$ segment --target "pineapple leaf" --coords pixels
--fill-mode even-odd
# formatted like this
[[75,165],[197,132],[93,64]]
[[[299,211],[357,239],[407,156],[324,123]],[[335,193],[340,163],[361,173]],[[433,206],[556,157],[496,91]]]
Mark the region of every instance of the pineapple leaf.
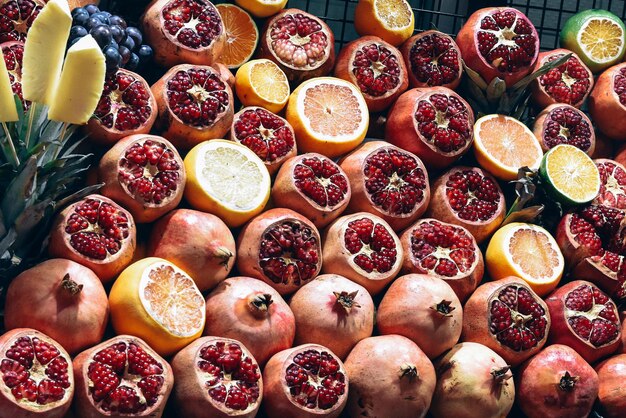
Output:
[[18,247],[26,241],[30,241],[32,238],[32,231],[40,225],[46,214],[47,210],[53,206],[53,200],[49,198],[34,205],[28,207],[17,217],[14,228],[18,235],[15,243]]
[[0,253],[3,257],[1,258],[10,257],[10,253],[9,250],[15,241],[17,237],[17,233],[14,228],[10,228],[8,231],[0,241]]
[[484,91],[486,90],[488,86],[485,80],[475,71],[467,66],[464,61],[462,61],[463,67],[471,82],[473,82],[480,90]]
[[4,214],[6,225],[12,225],[14,221],[29,203],[36,185],[37,169],[36,157],[33,156],[27,160],[21,168],[20,172],[13,180],[8,187],[5,195],[0,204],[0,208]]
[[57,201],[56,206],[57,208],[62,209],[71,202],[79,200],[85,197],[98,191],[104,184],[100,183],[92,186],[88,186],[64,198]]
[[490,83],[486,89],[486,93],[488,102],[493,103],[497,102],[504,94],[506,90],[506,83],[501,78],[495,77]]

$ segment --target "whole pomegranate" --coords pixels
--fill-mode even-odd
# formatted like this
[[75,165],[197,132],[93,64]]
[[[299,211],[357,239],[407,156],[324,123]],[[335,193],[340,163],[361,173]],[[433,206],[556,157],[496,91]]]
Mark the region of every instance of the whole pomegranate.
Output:
[[407,338],[397,335],[388,335],[367,338],[359,342],[350,353],[344,364],[350,383],[348,401],[346,412],[352,417],[387,418],[391,410],[395,418],[423,418],[429,409],[434,391],[436,377],[434,367],[428,358],[416,344]]
[[577,352],[565,345],[555,344],[547,347],[522,365],[516,376],[517,394],[517,403],[528,418],[538,418],[547,417],[562,418],[587,417],[590,413],[599,389],[599,381],[597,373]]
[[317,229],[311,221],[303,216],[289,209],[275,208],[262,213],[254,218],[245,225],[239,234],[237,241],[237,268],[240,274],[256,278],[264,281],[273,287],[283,296],[294,292],[319,274],[322,262],[321,240]]
[[398,278],[390,286],[379,305],[376,318],[377,329],[381,335],[397,334],[409,338],[432,360],[451,348],[459,341],[463,320],[463,311],[461,303],[449,284],[437,277],[425,274],[409,274]]
[[7,69],[12,90],[14,95],[17,95],[20,99],[25,110],[29,108],[31,102],[25,101],[24,102],[22,88],[22,67],[24,48],[24,43],[20,41],[7,41],[9,42],[0,43],[0,48],[4,56],[5,65]]
[[119,335],[78,354],[73,360],[74,376],[76,383],[76,392],[73,409],[80,418],[126,417],[132,416],[161,418],[174,382],[172,369],[168,363],[139,338],[127,335]]
[[551,324],[551,316],[546,304],[522,279],[515,277],[509,277],[504,279],[486,283],[478,287],[465,304],[464,310],[462,340],[480,343],[492,349],[502,357],[508,364],[515,366],[539,352],[546,343]]
[[618,418],[622,417],[626,408],[626,386],[623,384],[626,379],[626,353],[609,358],[595,367],[598,377],[599,383],[598,402],[602,409],[602,416],[608,418]]
[[600,191],[592,203],[596,204],[600,204],[620,209],[626,209],[626,168],[620,163],[614,160],[603,158],[594,160],[599,172],[601,181]]
[[622,140],[626,139],[626,63],[622,63],[606,69],[598,78],[595,86],[589,97],[589,111],[591,118],[595,123],[601,132],[610,138],[616,140]]
[[339,275],[333,274],[325,274],[319,276],[299,289],[291,298],[289,305],[295,317],[296,325],[296,334],[294,343],[298,345],[309,343],[323,344],[341,359],[345,359],[356,343],[372,335],[374,324],[374,302],[365,288]]
[[435,418],[453,417],[458,418],[493,417],[506,417],[513,405],[515,397],[515,387],[509,365],[496,353],[488,347],[472,342],[465,342],[456,345],[442,357],[437,360],[434,364],[437,375],[437,381],[430,411],[431,415]]
[[123,208],[108,198],[96,194],[92,194],[73,204],[64,209],[56,218],[51,230],[48,250],[51,257],[65,258],[75,261],[93,270],[104,283],[111,280],[126,267],[132,260],[136,245],[136,228],[132,215]]
[[387,222],[371,213],[363,212],[359,212],[344,216],[338,219],[329,226],[324,233],[322,252],[323,256],[322,272],[342,275],[364,287],[370,294],[375,295],[379,293],[396,277],[400,270],[404,253],[398,237]]
[[264,409],[268,416],[286,418],[337,418],[345,407],[347,402],[349,386],[347,373],[341,360],[326,347],[315,344],[305,344],[278,352],[269,361],[263,370],[263,385]]
[[199,1],[189,0],[153,0],[145,11],[141,19],[141,24],[147,40],[154,50],[154,61],[165,67],[171,67],[175,65],[184,63],[202,65],[212,65],[219,57],[226,44],[226,33],[222,19],[218,11],[210,1],[206,0]]
[[536,29],[529,19],[521,12],[516,9],[507,7],[491,7],[481,9],[473,13],[464,24],[457,35],[456,40],[464,61],[467,66],[481,75],[485,82],[490,83],[496,76],[504,81],[509,88],[532,71],[535,65],[539,53],[540,41]]
[[236,340],[219,337],[202,337],[189,345],[176,354],[171,363],[176,384],[174,389],[177,411],[187,418],[198,418],[210,416],[219,417],[229,417],[252,418],[256,416],[262,400],[263,388],[260,368],[253,356],[243,344]]
[[4,325],[6,329],[25,328],[34,328],[52,337],[64,347],[70,354],[74,354],[101,341],[108,321],[109,310],[108,299],[104,288],[98,276],[88,268],[73,261],[62,259],[49,259],[23,272],[12,281],[7,291],[4,312]]
[[35,19],[46,2],[46,0],[0,0],[0,43],[11,41],[25,41],[27,32]]
[[153,225],[151,234],[148,243],[147,256],[163,258],[173,263],[189,274],[201,291],[211,290],[227,277],[235,264],[236,250],[235,240],[231,231],[221,219],[211,214],[189,209],[176,209],[165,216]]
[[620,344],[621,330],[621,325],[617,308],[614,302],[596,286],[589,282],[581,280],[577,280],[560,287],[547,297],[546,301],[552,321],[552,326],[550,330],[550,342],[554,344],[563,344],[571,347],[577,351],[587,362],[592,363],[615,352]]
[[246,277],[233,277],[222,281],[206,298],[206,320],[204,335],[215,336],[221,336],[238,340],[247,347],[262,367],[272,355],[293,345],[296,325],[293,313],[282,297],[272,287],[257,279]]
[[626,311],[622,311],[620,314],[620,318],[622,323],[621,336],[621,342],[617,352],[621,354],[626,354]]
[[0,401],[0,418],[7,418],[63,418],[70,408],[74,392],[74,379],[71,358],[59,343],[41,332],[27,328],[18,328],[6,332],[0,336]]
[[594,154],[596,140],[594,130],[591,122],[587,116],[580,110],[570,105],[557,103],[548,106],[537,116],[534,126],[533,131],[541,146],[544,152],[560,144],[567,144],[575,146],[590,155]]
[[449,166],[468,151],[473,142],[473,136],[474,114],[469,104],[460,96],[453,91],[445,87],[433,87],[421,89],[411,89],[401,95],[390,110],[388,116],[385,131],[385,139],[395,145],[418,156],[428,168],[439,169]]
[[430,197],[428,174],[422,162],[417,156],[383,141],[369,141],[360,146],[341,160],[340,165],[349,178],[352,194],[348,208],[349,212],[369,212],[381,217],[396,231],[402,230],[416,220],[426,211]]

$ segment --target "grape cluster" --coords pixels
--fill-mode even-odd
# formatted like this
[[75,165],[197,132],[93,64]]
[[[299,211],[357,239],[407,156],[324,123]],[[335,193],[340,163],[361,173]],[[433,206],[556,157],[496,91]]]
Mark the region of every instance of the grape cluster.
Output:
[[116,72],[120,67],[135,71],[146,65],[152,59],[153,51],[149,45],[143,43],[143,36],[139,28],[128,26],[124,18],[112,14],[106,11],[101,11],[94,3],[83,7],[74,8],[72,12],[73,24],[70,33],[68,47],[72,45],[87,34],[91,34],[102,49],[106,62],[107,72]]

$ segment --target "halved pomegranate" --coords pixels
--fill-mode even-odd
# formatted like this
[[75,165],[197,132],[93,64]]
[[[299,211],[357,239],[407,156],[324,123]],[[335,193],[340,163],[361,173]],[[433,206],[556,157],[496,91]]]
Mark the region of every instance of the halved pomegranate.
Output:
[[149,85],[141,76],[126,69],[119,69],[118,71],[107,75],[102,95],[93,116],[88,122],[87,129],[90,138],[104,144],[111,144],[127,136],[135,134],[145,134],[149,133],[156,119],[158,110],[156,102]]
[[176,354],[171,363],[176,383],[174,393],[178,412],[187,418],[199,418],[208,416],[250,418],[255,417],[261,404],[263,391],[263,386],[260,368],[255,359],[245,346],[237,340],[219,337],[202,337],[189,345]]
[[135,416],[161,418],[174,382],[172,369],[168,363],[139,338],[127,335],[119,335],[81,353],[73,360],[74,378],[76,382],[75,411],[82,418]]
[[147,40],[154,50],[154,60],[165,67],[171,67],[177,64],[187,64],[210,65],[218,59],[226,43],[226,34],[222,19],[218,11],[210,1],[206,0],[199,1],[189,0],[155,0],[149,5],[141,19],[141,24]]
[[554,68],[547,73],[542,75],[532,82],[532,96],[533,100],[539,107],[544,108],[552,104],[559,103],[568,104],[577,108],[580,108],[592,90],[594,85],[594,79],[591,71],[580,59],[575,53],[566,49],[556,49],[551,51],[541,52],[538,56],[535,71],[539,69],[545,64],[553,61],[567,54],[573,55],[564,63],[558,67]]
[[487,84],[497,77],[503,80],[509,88],[532,71],[536,62],[540,47],[540,42],[538,34],[534,26],[527,16],[517,9],[506,7],[492,7],[480,9],[470,16],[457,35],[456,40],[464,61],[467,66],[480,74]]
[[434,87],[423,89],[411,89],[400,96],[389,112],[385,132],[385,139],[391,143],[418,156],[428,168],[440,169],[449,166],[468,151],[473,142],[473,136],[474,114],[469,104],[455,92],[445,87]]
[[278,172],[271,191],[271,195],[275,206],[288,208],[298,212],[314,223],[316,227],[323,228],[343,213],[351,198],[351,190],[348,178],[342,168],[329,158],[317,153],[307,153],[289,159],[283,165]]
[[399,273],[404,255],[400,240],[389,224],[379,217],[368,212],[359,212],[341,217],[331,224],[324,233],[322,252],[323,256],[322,272],[327,273],[339,274],[363,286],[367,291],[373,295],[380,293]]
[[267,364],[263,372],[264,394],[264,409],[268,416],[287,418],[337,418],[341,413],[347,402],[349,387],[348,378],[343,364],[337,356],[324,346],[313,344],[305,344],[282,351],[273,356]]
[[30,102],[24,101],[22,89],[22,65],[24,49],[24,43],[20,41],[11,41],[0,44],[0,48],[3,53],[5,62],[8,72],[13,94],[17,95],[21,100],[25,110],[30,106]]
[[148,223],[154,221],[177,206],[182,199],[186,176],[185,170],[182,159],[172,144],[164,138],[157,136],[142,134],[127,136],[119,141],[102,157],[98,169],[99,180],[104,183],[101,193],[122,205],[132,214],[135,221],[139,223]]
[[626,210],[626,167],[616,161],[609,159],[602,158],[594,160],[600,174],[601,182],[600,190],[597,196],[592,203],[599,204],[616,208]]
[[237,268],[240,274],[256,278],[264,281],[273,287],[283,296],[292,293],[318,275],[322,264],[322,252],[320,235],[314,224],[307,218],[289,209],[275,208],[267,211],[254,218],[245,225],[238,236],[237,245]]
[[429,218],[420,220],[405,230],[400,239],[405,254],[402,269],[403,273],[417,273],[434,275],[448,282],[463,303],[481,281],[484,273],[484,263],[482,253],[471,233],[463,227]]
[[594,130],[591,121],[582,111],[570,105],[557,103],[550,105],[543,110],[537,117],[534,124],[533,131],[542,148],[545,152],[554,147],[561,144],[567,144],[575,146],[585,152],[590,156],[594,153],[596,140]]
[[461,59],[461,54],[455,41],[448,35],[436,30],[429,30],[413,36],[403,43],[400,49],[408,70],[410,86],[413,88],[418,87],[430,87],[441,86],[454,89],[459,85],[463,71],[463,67]]
[[391,105],[408,87],[407,69],[401,55],[400,51],[392,45],[375,36],[363,36],[345,45],[338,54],[334,72],[335,76],[355,84],[360,90],[371,112],[382,111]]
[[244,108],[234,115],[233,121],[230,130],[230,139],[243,144],[255,152],[264,162],[270,174],[276,173],[283,163],[288,159],[297,155],[297,148],[293,128],[285,119],[261,107],[252,106]]
[[261,35],[258,56],[272,60],[284,71],[290,81],[299,82],[315,77],[327,75],[333,67],[335,62],[334,35],[332,31],[323,20],[302,10],[292,8],[281,11],[267,21]]
[[201,142],[210,139],[221,138],[227,133],[231,126],[234,114],[233,106],[234,102],[234,96],[229,85],[213,67],[183,64],[173,67],[158,81],[151,88],[156,99],[159,112],[157,128],[162,131],[162,135],[171,141],[181,151],[189,149]]
[[598,78],[595,86],[589,97],[589,111],[591,118],[602,132],[611,139],[620,140],[626,139],[626,63],[622,63],[605,70]]
[[25,41],[27,32],[35,19],[46,2],[45,0],[0,0],[0,42],[15,41]]
[[620,344],[621,330],[621,325],[616,305],[610,298],[597,287],[591,283],[583,280],[578,280],[569,283],[555,290],[546,300],[552,320],[552,327],[550,331],[550,342],[554,344],[563,344],[571,347],[579,353],[587,362],[592,363],[615,352]]
[[348,210],[352,212],[369,212],[381,217],[396,231],[402,230],[416,220],[426,211],[430,197],[430,189],[427,171],[422,162],[417,156],[383,141],[371,141],[365,143],[342,159],[339,164],[349,178],[352,194],[349,205]]
[[438,178],[431,188],[431,198],[427,214],[431,217],[442,221],[463,226],[471,233],[479,244],[483,242],[491,236],[504,220],[506,209],[504,195],[497,181],[491,175],[479,168],[462,166],[457,166],[449,170]]
[[110,281],[128,265],[132,260],[136,245],[136,228],[132,215],[127,211],[110,199],[100,195],[92,194],[64,209],[56,218],[50,234],[50,240],[48,249],[51,256],[73,260],[92,269],[103,282]]
[[71,358],[59,343],[42,333],[33,329],[19,328],[7,332],[0,336],[0,411],[1,417],[28,418],[42,417],[49,418],[62,418],[69,410],[74,393],[74,379]]

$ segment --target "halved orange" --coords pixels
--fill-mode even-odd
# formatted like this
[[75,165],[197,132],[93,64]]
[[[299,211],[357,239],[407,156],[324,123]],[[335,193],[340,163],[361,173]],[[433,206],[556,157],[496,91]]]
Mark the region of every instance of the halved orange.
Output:
[[235,69],[250,60],[258,44],[259,34],[257,26],[250,15],[243,9],[235,5],[224,3],[215,5],[222,18],[225,29],[226,39],[226,45],[222,52],[219,60],[230,69]]
[[410,4],[407,0],[359,0],[355,9],[354,22],[355,28],[358,34],[362,36],[367,35],[373,35],[381,38],[394,46],[398,46],[408,39],[413,33],[415,25],[414,14]]
[[532,169],[538,169],[542,159],[543,152],[539,143],[531,130],[517,119],[503,115],[493,114],[484,116],[477,120],[474,126],[474,150],[476,158],[480,166],[499,179],[509,181],[516,179],[519,168],[526,166]]
[[258,18],[263,18],[271,16],[277,13],[285,7],[287,0],[235,0],[236,4],[243,8],[254,16]]
[[290,88],[287,77],[277,64],[267,59],[255,59],[243,64],[237,71],[235,78],[235,91],[238,97],[244,106],[258,106],[263,107],[271,112],[276,113],[280,112],[286,104],[290,94]]

